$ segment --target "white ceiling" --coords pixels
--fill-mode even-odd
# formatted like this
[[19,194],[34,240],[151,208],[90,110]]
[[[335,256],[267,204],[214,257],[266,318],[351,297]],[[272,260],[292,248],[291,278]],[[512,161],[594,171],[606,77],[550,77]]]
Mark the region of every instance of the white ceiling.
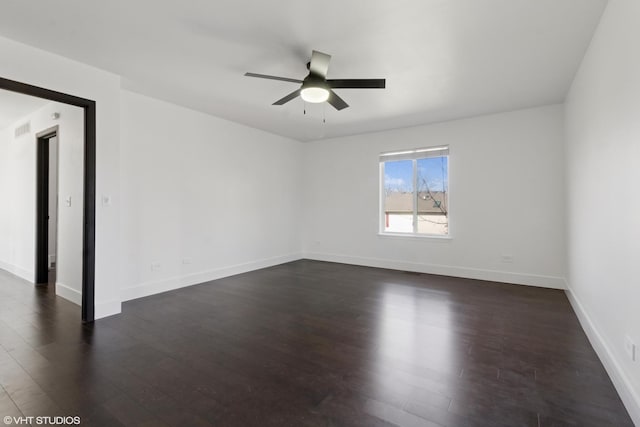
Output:
[[[562,102],[606,4],[606,0],[374,0],[364,2],[289,0],[256,1],[252,0],[112,0],[101,2],[81,0],[40,1],[36,0],[13,0],[3,3],[0,24],[0,35],[81,61],[121,75],[126,88],[258,128],[304,141],[428,123],[546,104]],[[281,107],[270,104],[297,88],[293,83],[243,77],[246,71],[302,79],[312,48],[333,55],[328,78],[387,78],[387,89],[360,90],[344,89],[336,91],[351,107],[338,112],[326,104],[308,106],[306,116],[299,98]]]
[[0,129],[6,128],[7,126],[15,124],[17,120],[39,109],[51,101],[4,90],[0,90]]

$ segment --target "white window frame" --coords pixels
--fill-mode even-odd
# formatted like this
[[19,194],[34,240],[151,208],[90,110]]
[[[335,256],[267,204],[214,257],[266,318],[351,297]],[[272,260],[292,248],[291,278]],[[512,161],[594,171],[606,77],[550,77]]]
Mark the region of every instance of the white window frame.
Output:
[[[450,152],[449,146],[435,146],[430,147],[381,153],[379,157],[379,227],[378,234],[382,236],[394,236],[407,238],[418,237],[416,238],[452,239],[451,226],[451,206],[450,202],[451,188],[451,175]],[[422,233],[417,232],[417,214],[418,205],[417,200],[414,200],[413,207],[413,232],[395,232],[385,231],[385,176],[384,163],[390,161],[411,160],[413,168],[414,199],[418,198],[417,177],[418,171],[416,162],[420,159],[447,156],[447,209],[448,231],[447,235]]]

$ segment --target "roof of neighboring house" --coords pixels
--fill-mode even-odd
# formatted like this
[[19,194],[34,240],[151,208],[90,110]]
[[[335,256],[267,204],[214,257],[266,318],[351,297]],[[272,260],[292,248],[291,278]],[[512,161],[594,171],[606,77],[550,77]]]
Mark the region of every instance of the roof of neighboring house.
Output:
[[[425,192],[418,192],[418,213],[442,213],[447,211],[447,194],[443,192],[433,192],[429,193]],[[413,213],[413,193],[397,192],[391,192],[386,194],[384,208],[385,212],[396,213]],[[442,208],[438,207],[438,203]]]

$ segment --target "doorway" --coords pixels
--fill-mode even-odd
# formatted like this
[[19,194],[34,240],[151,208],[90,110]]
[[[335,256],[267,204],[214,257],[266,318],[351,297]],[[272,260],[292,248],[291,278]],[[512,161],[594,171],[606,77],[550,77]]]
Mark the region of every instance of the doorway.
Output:
[[[7,79],[0,77],[0,89],[6,90],[83,108],[84,124],[83,202],[82,223],[82,293],[81,316],[83,322],[93,322],[95,317],[95,217],[96,161],[96,105],[95,101]],[[44,258],[44,264],[48,261],[47,245],[42,245],[35,258]],[[35,227],[44,230],[48,230],[48,222],[41,221]],[[44,205],[48,208],[48,196],[46,201],[41,199],[40,205]],[[48,211],[42,208],[37,211],[42,210],[45,219],[48,215]],[[36,282],[40,282],[44,278],[37,275]],[[38,156],[37,162],[45,161],[43,152],[43,160]],[[48,146],[42,150],[48,151]],[[48,241],[48,237],[42,237]]]
[[36,284],[55,283],[56,270],[55,270],[57,251],[58,187],[58,127],[53,127],[37,134],[36,161],[36,234],[35,279]]

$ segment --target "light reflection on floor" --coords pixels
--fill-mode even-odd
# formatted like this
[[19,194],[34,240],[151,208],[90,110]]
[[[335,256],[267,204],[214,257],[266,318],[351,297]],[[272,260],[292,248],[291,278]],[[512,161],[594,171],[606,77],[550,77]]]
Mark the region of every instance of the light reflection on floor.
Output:
[[380,366],[385,366],[385,371],[375,375],[376,392],[382,400],[391,395],[398,396],[410,396],[423,381],[432,383],[433,379],[442,375],[458,376],[460,371],[459,353],[454,347],[452,318],[456,315],[452,311],[447,292],[428,291],[409,286],[390,283],[383,289],[380,301],[380,315],[376,329],[377,345],[375,355],[376,363]]

